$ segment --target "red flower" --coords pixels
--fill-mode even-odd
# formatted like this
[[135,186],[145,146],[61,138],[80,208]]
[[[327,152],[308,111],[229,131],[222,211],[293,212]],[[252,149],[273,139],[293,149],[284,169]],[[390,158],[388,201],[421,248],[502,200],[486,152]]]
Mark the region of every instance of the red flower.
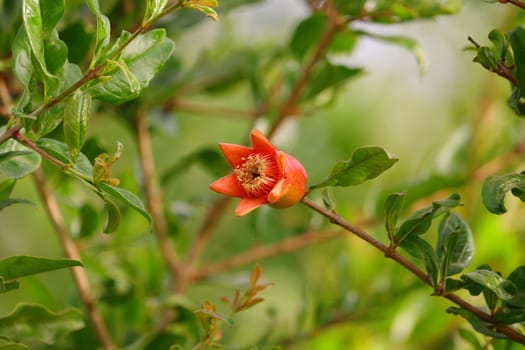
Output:
[[220,143],[219,148],[233,169],[232,173],[217,180],[209,186],[214,191],[229,196],[242,198],[235,210],[236,216],[242,216],[262,205],[267,204],[275,208],[284,208],[292,206],[301,200],[305,194],[307,178],[305,169],[297,159],[275,148],[263,134],[254,128],[250,134],[253,148],[234,144]]

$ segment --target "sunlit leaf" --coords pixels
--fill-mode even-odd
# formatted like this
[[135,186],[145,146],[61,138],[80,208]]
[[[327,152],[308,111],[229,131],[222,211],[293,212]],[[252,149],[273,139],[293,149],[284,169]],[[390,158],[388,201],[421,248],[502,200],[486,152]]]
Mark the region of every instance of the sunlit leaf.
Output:
[[318,184],[311,186],[310,190],[316,189],[329,186],[349,186],[358,185],[370,179],[375,178],[395,164],[398,160],[383,149],[378,147],[364,147],[356,150],[353,154],[350,160],[338,162],[333,169],[329,177]]
[[101,190],[125,204],[129,206],[140,214],[145,218],[146,218],[150,224],[152,219],[150,215],[146,210],[141,200],[133,193],[127,190],[114,186],[104,183],[96,184]]
[[71,95],[65,103],[63,124],[65,141],[68,147],[72,160],[76,161],[86,137],[89,115],[90,117],[91,105],[91,96],[85,93],[80,90],[78,90]]
[[511,174],[500,176],[490,176],[485,179],[482,189],[482,197],[485,207],[491,212],[495,214],[504,214],[507,210],[504,204],[505,194],[510,191],[514,196],[518,197],[521,201],[525,201],[525,174],[519,173],[521,174]]
[[444,276],[449,276],[460,272],[469,265],[474,253],[474,242],[471,230],[467,223],[455,213],[450,212],[440,221],[438,232],[438,240],[436,250],[442,265],[442,272]]
[[91,11],[96,17],[97,25],[96,40],[95,49],[95,53],[92,58],[91,67],[93,67],[102,54],[104,48],[109,44],[110,38],[110,22],[108,18],[101,12],[98,0],[87,0],[86,2],[88,7]]
[[55,270],[75,266],[79,266],[83,265],[79,261],[67,259],[55,259],[39,258],[31,256],[13,256],[0,260],[0,275],[6,280],[14,279],[22,277],[36,274]]
[[505,301],[513,299],[513,294],[509,293],[508,289],[515,288],[512,282],[505,280],[497,273],[493,271],[489,270],[476,270],[462,275],[461,278],[465,280],[470,280],[492,291],[500,298]]
[[[104,71],[106,78],[99,80],[92,84],[88,90],[92,97],[106,102],[118,104],[129,100],[138,97],[143,89],[147,87],[149,83],[164,64],[170,56],[174,48],[173,41],[166,37],[165,29],[154,29],[144,34],[137,36],[123,51],[120,58],[115,60],[110,71]],[[130,33],[122,33],[123,39],[119,39],[110,52],[114,51],[130,37]]]

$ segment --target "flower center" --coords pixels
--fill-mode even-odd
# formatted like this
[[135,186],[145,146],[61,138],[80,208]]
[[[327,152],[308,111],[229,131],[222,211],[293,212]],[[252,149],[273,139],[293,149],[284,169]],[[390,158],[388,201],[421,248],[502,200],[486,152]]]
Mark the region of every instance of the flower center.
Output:
[[279,174],[278,167],[275,161],[271,155],[265,154],[254,153],[243,159],[244,163],[237,165],[234,171],[237,177],[237,181],[249,197],[265,197],[272,189],[278,180]]

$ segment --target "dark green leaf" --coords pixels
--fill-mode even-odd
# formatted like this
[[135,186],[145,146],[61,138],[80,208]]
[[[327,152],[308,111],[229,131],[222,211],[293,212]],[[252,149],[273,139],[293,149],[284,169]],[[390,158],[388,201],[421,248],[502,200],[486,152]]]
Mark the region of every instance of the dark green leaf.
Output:
[[411,215],[401,224],[396,233],[394,239],[394,243],[398,244],[408,237],[413,236],[421,235],[429,230],[432,222],[433,216],[433,211],[431,207],[427,207],[418,210]]
[[515,73],[514,75],[517,81],[517,84],[521,92],[520,97],[524,97],[523,93],[525,90],[525,29],[519,25],[518,27],[508,33],[509,41],[514,55],[515,67]]
[[185,337],[179,334],[167,332],[161,332],[156,335],[152,340],[150,340],[144,348],[144,350],[172,349],[176,349],[173,345],[184,345],[186,341]]
[[10,291],[15,290],[19,288],[19,283],[17,280],[13,280],[7,281],[1,276],[0,277],[0,293],[5,293]]
[[31,47],[29,43],[25,29],[21,27],[16,36],[12,45],[13,65],[13,72],[24,87],[23,94],[18,99],[14,107],[15,110],[22,112],[27,104],[30,102],[30,92],[29,87],[35,70],[32,61]]
[[461,316],[467,320],[473,327],[476,331],[480,333],[491,337],[498,338],[507,338],[503,334],[493,331],[490,326],[465,309],[462,309],[458,307],[448,307],[447,312],[452,314]]
[[91,108],[91,95],[78,90],[70,96],[65,103],[63,124],[65,141],[68,147],[72,161],[76,161],[82,146],[85,140]]
[[522,94],[520,88],[516,86],[512,87],[512,92],[508,99],[507,103],[508,103],[510,108],[512,108],[517,115],[521,117],[525,115],[525,103],[522,97],[521,98]]
[[470,280],[492,291],[501,299],[506,301],[513,299],[513,294],[509,293],[509,289],[515,288],[512,283],[508,281],[503,279],[499,274],[493,271],[487,270],[476,270],[471,272],[464,274],[460,277],[464,280]]
[[504,214],[507,210],[504,204],[504,199],[507,192],[510,191],[514,196],[518,197],[521,201],[525,201],[525,175],[520,173],[521,174],[511,174],[500,176],[490,176],[485,179],[482,189],[482,197],[485,207],[491,212],[495,214]]
[[38,304],[20,303],[15,308],[10,314],[0,318],[0,334],[5,334],[11,337],[22,338],[37,339],[52,346],[58,340],[62,338],[68,333],[78,330],[84,327],[84,323],[82,315],[79,310],[72,308],[67,308],[57,312],[53,312]]
[[442,272],[444,277],[452,275],[460,272],[469,265],[474,253],[474,243],[472,233],[466,222],[455,213],[450,212],[441,220],[438,231],[438,240],[436,250],[442,265]]
[[364,147],[356,150],[353,154],[350,160],[338,162],[333,169],[331,175],[320,183],[316,185],[311,186],[310,190],[316,189],[329,186],[347,186],[358,185],[368,180],[378,176],[389,168],[399,160],[391,156],[388,152],[381,148],[377,147]]
[[113,232],[119,227],[120,223],[121,215],[119,207],[112,201],[106,198],[104,200],[105,204],[105,208],[107,213],[107,218],[106,223],[104,227],[104,233],[111,233]]
[[13,256],[0,260],[0,275],[7,281],[13,279],[59,269],[75,266],[81,266],[82,264],[78,261],[66,259],[52,259],[40,258],[29,256]]
[[6,179],[19,179],[35,171],[41,165],[41,159],[39,155],[17,142],[11,139],[1,145],[0,146],[0,180]]
[[510,300],[506,302],[510,305],[515,306],[525,307],[525,266],[519,266],[509,275],[507,279],[515,285],[517,290],[516,295]]
[[439,276],[439,268],[438,259],[436,253],[431,245],[426,241],[422,239],[419,236],[416,235],[408,237],[402,241],[400,246],[412,256],[423,261],[426,271],[429,277],[431,283],[433,287],[436,287]]
[[519,308],[510,307],[505,305],[499,308],[494,316],[494,322],[504,324],[510,324],[521,323],[525,322],[525,307]]
[[151,216],[146,210],[141,200],[133,193],[124,189],[117,187],[104,183],[96,184],[101,190],[132,208],[148,220],[149,223],[151,223]]
[[311,74],[311,77],[308,81],[301,98],[306,101],[330,89],[334,89],[346,83],[350,78],[354,78],[362,73],[362,69],[349,67],[342,65],[335,65],[326,60],[321,60],[314,68]]
[[302,59],[305,55],[321,38],[327,23],[327,19],[325,15],[319,12],[317,12],[300,22],[297,26],[292,36],[289,46],[291,51],[297,58]]
[[395,193],[388,196],[385,202],[385,225],[386,229],[390,242],[394,242],[395,231],[399,214],[403,208],[405,195],[401,193]]
[[[107,102],[116,104],[124,102],[139,96],[142,90],[146,87],[170,56],[174,48],[172,40],[166,37],[165,29],[155,29],[139,36],[134,40],[123,50],[121,58],[114,63],[110,71],[105,71],[106,78],[100,80],[90,87],[89,91],[93,98]],[[118,45],[122,45],[124,40],[122,39],[117,41],[112,51],[116,50]],[[122,37],[130,37],[129,33],[123,33]]]

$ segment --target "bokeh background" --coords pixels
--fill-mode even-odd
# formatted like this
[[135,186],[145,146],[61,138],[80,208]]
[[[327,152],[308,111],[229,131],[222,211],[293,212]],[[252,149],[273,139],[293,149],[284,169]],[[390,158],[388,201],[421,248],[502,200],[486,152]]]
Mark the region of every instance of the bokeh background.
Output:
[[[510,91],[507,83],[472,61],[474,52],[466,50],[469,35],[482,45],[488,43],[487,33],[496,27],[505,31],[522,22],[518,10],[510,6],[465,0],[460,13],[402,24],[352,23],[353,27],[381,35],[409,36],[418,42],[426,63],[423,72],[411,51],[373,38],[360,38],[351,52],[333,59],[365,71],[340,89],[333,100],[287,121],[272,141],[300,160],[308,171],[310,184],[320,181],[338,160],[346,159],[360,146],[379,145],[399,157],[400,161],[384,175],[359,187],[333,190],[338,212],[351,222],[361,223],[379,239],[387,241],[381,221],[383,199],[391,192],[406,192],[409,199],[406,213],[457,191],[465,204],[457,211],[471,225],[477,249],[471,267],[486,263],[505,275],[524,262],[525,207],[514,198],[507,201],[508,213],[499,217],[486,212],[481,201],[481,186],[484,176],[522,171],[523,158],[519,156],[501,161],[525,135],[524,122],[505,105]],[[265,280],[276,285],[262,293],[265,302],[234,317],[234,327],[224,327],[222,342],[228,350],[279,345],[286,349],[469,349],[458,333],[470,327],[464,320],[444,312],[451,303],[431,296],[431,290],[369,246],[351,236],[325,242],[260,261]],[[208,208],[219,197],[207,188],[215,177],[201,161],[193,161],[174,172],[172,168],[200,149],[216,149],[217,142],[244,143],[252,124],[248,111],[254,108],[247,79],[239,79],[231,83],[185,95],[175,110],[150,109],[157,174],[165,176],[162,191],[172,218],[170,235],[181,253],[187,249]],[[125,338],[131,328],[136,332],[147,308],[131,307],[134,303],[154,302],[167,283],[161,258],[146,222],[133,212],[126,212],[120,229],[110,236],[101,234],[101,225],[88,237],[82,236],[79,208],[87,203],[104,215],[96,197],[56,171],[50,179],[70,228],[83,252],[84,261],[113,332]],[[246,53],[258,58],[285,51],[296,25],[310,13],[302,0],[265,0],[221,11],[219,21],[200,20],[195,24],[183,14],[165,25],[176,44],[173,66],[181,77],[175,89],[185,89],[185,77],[204,78],[251,64]],[[268,244],[314,229],[330,229],[330,224],[301,205],[280,212],[264,207],[243,218],[233,217],[233,207],[220,223],[200,262],[203,266],[259,245]],[[0,258],[12,255],[63,256],[30,177],[19,182],[13,196],[34,200],[35,206],[14,206],[0,212]],[[114,151],[117,140],[124,144],[123,156],[112,168],[112,175],[121,179],[121,186],[140,193],[136,145],[129,121],[132,104],[116,107],[98,106],[89,128],[91,138],[84,151],[100,149]],[[1,295],[0,314],[7,314],[18,301],[37,301],[56,309],[78,303],[75,288],[67,271],[60,271],[23,279],[20,290]],[[251,266],[224,272],[192,286],[184,297],[196,308],[202,300],[212,300],[224,311],[219,298],[245,286]],[[142,102],[153,104],[164,87],[161,75]],[[255,126],[265,132],[270,124],[262,117]],[[232,59],[231,52],[239,52],[238,61]],[[270,67],[267,75],[274,76],[276,68]],[[117,15],[113,14],[112,23],[120,24]],[[112,10],[115,1],[102,6]]]

